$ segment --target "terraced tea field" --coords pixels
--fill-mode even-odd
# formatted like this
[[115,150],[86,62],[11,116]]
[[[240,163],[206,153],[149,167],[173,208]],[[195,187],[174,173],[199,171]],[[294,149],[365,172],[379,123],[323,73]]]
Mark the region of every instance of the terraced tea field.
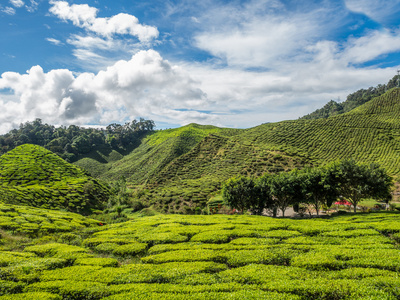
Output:
[[0,157],[0,197],[1,201],[11,204],[20,204],[44,208],[63,209],[76,212],[89,214],[94,209],[101,209],[104,202],[108,199],[110,192],[104,185],[95,179],[89,176],[81,169],[65,161],[50,151],[40,146],[35,145],[25,144],[18,147],[8,152]]
[[[151,217],[139,217],[124,223],[100,226],[98,222],[90,220],[84,223],[82,217],[74,214],[32,209],[30,214],[16,206],[0,205],[1,245],[0,266],[0,299],[228,299],[400,299],[400,252],[397,244],[400,239],[400,215],[395,213],[377,213],[340,216],[327,219],[296,220],[290,219],[275,219],[257,216],[216,215],[210,216],[159,215]],[[56,224],[57,230],[49,230],[32,236],[24,221],[29,220],[41,227],[44,222]],[[67,226],[72,219],[76,227]],[[43,219],[34,219],[41,215]]]

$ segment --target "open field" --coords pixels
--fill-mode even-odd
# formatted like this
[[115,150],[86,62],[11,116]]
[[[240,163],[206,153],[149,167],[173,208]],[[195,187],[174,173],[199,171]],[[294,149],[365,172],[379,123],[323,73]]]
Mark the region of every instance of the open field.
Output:
[[[1,230],[0,281],[0,299],[203,299],[400,299],[400,252],[398,246],[400,238],[399,213],[376,213],[339,216],[328,219],[312,219],[304,220],[278,219],[256,216],[223,215],[203,216],[161,215],[133,219],[124,223],[103,226],[99,223],[71,213],[32,209],[30,214],[16,206],[2,205],[0,209],[1,227],[6,219],[9,225]],[[57,225],[57,230],[32,233],[24,224],[29,219],[40,226],[45,222]],[[67,225],[73,220],[75,227]]]

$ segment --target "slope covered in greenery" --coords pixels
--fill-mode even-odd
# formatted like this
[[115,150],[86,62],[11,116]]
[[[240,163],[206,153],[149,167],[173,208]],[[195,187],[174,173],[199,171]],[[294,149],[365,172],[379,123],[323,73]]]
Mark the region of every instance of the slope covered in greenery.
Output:
[[[258,216],[228,215],[198,216],[162,215],[134,219],[125,223],[83,228],[61,234],[48,233],[37,238],[25,238],[18,243],[12,239],[7,231],[0,231],[0,243],[4,244],[0,250],[0,300],[11,299],[88,299],[96,300],[129,299],[219,299],[297,299],[301,300],[324,299],[398,299],[400,286],[400,254],[398,246],[400,227],[398,213],[372,213],[317,219],[302,220],[269,218]],[[0,214],[10,215],[9,208],[0,206]]]
[[154,205],[159,211],[189,213],[194,211],[196,207],[203,207],[210,196],[221,188],[222,182],[236,174],[260,175],[266,172],[276,172],[299,167],[304,163],[305,154],[288,152],[283,154],[279,147],[266,145],[262,147],[254,147],[252,140],[245,139],[246,130],[220,128],[212,126],[205,126],[194,124],[175,129],[157,131],[143,140],[141,145],[136,148],[128,155],[117,161],[109,163],[103,163],[89,157],[79,160],[76,164],[88,170],[93,174],[100,174],[100,178],[107,180],[115,180],[122,176],[127,177],[127,182],[137,190],[136,197],[148,205]]
[[60,208],[82,213],[88,212],[92,209],[101,208],[103,204],[107,199],[109,194],[108,189],[79,168],[65,161],[45,148],[34,145],[26,144],[18,147],[1,156],[0,157],[0,186],[1,200],[6,203],[27,205],[46,208]]
[[388,90],[398,86],[399,77],[396,75],[385,85],[380,84],[375,87],[371,87],[367,89],[361,89],[353,93],[349,94],[344,102],[340,103],[332,100],[328,102],[325,106],[309,114],[304,116],[299,119],[313,119],[326,118],[340,114],[348,112],[360,106],[374,98],[382,95]]
[[307,151],[311,161],[318,164],[322,164],[336,159],[353,158],[358,161],[367,163],[374,162],[381,164],[392,176],[398,176],[400,171],[399,167],[400,159],[400,89],[396,88],[347,113],[325,119],[289,121],[262,125],[249,130],[248,135],[254,137],[255,144],[270,144],[293,148],[299,151]]
[[153,176],[148,185],[149,192],[140,195],[140,197],[164,211],[184,211],[185,208],[193,211],[196,206],[203,207],[213,192],[219,190],[222,182],[228,178],[239,174],[258,176],[267,172],[274,173],[295,168],[300,168],[308,164],[318,166],[337,159],[352,158],[360,162],[367,163],[376,162],[386,168],[389,174],[397,178],[400,173],[400,90],[395,88],[350,112],[326,119],[310,120],[298,120],[264,124],[250,129],[237,131],[234,136],[223,136],[217,133],[205,138],[195,147],[187,153],[177,158],[161,171]]
[[126,177],[129,185],[136,189],[135,197],[148,205],[153,205],[160,211],[170,212],[191,213],[197,208],[204,208],[208,200],[221,189],[222,183],[229,178],[238,175],[259,176],[265,173],[275,173],[303,167],[307,165],[323,165],[333,160],[351,158],[363,163],[375,162],[381,164],[393,176],[398,177],[400,160],[400,90],[395,88],[347,113],[323,119],[311,120],[296,120],[265,124],[249,129],[223,129],[210,126],[190,125],[175,129],[159,131],[149,135],[129,155],[110,163],[103,163],[86,157],[76,163],[106,180],[115,180],[122,175]]
[[106,180],[115,180],[125,175],[128,181],[137,184],[141,184],[146,182],[158,174],[164,168],[176,158],[183,155],[189,151],[201,141],[205,137],[213,133],[219,133],[225,135],[235,134],[236,130],[220,128],[212,126],[203,126],[195,124],[191,124],[175,129],[161,130],[148,135],[147,137],[143,139],[141,144],[130,153],[119,160],[103,163],[89,156],[79,160],[75,164],[84,168],[92,173],[100,173],[99,178]]

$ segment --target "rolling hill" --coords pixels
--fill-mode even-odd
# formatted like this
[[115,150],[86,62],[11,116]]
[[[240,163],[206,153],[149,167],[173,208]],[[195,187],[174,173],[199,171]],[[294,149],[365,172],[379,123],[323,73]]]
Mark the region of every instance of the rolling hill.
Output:
[[71,211],[83,213],[88,213],[93,209],[101,209],[110,192],[106,187],[77,167],[68,163],[50,151],[40,146],[34,145],[26,144],[17,147],[0,157],[0,192],[2,200],[6,203],[13,204],[20,204],[38,207],[64,209]]
[[387,169],[389,173],[397,178],[400,174],[400,95],[400,89],[394,88],[349,112],[324,119],[308,120],[304,119],[263,124],[249,129],[228,129],[192,124],[176,129],[158,131],[147,136],[137,148],[119,160],[108,163],[101,163],[89,157],[79,160],[76,164],[96,174],[100,174],[99,178],[112,181],[122,175],[126,177],[129,184],[137,191],[136,198],[156,207],[159,211],[186,213],[193,212],[196,207],[204,207],[207,201],[220,190],[222,183],[227,179],[236,175],[258,176],[267,172],[273,173],[311,165],[318,166],[337,159],[352,158],[364,163],[377,162]]
[[49,151],[37,146],[23,145],[0,157],[0,178],[1,190],[8,203],[24,204],[53,208],[64,208],[76,212],[89,211],[89,208],[101,208],[107,193],[106,188],[83,172],[81,167],[100,180],[110,182],[117,180],[123,176],[132,190],[135,199],[162,212],[191,213],[205,207],[207,202],[219,193],[223,183],[229,178],[238,175],[259,176],[265,173],[274,173],[303,167],[307,165],[315,166],[322,165],[337,159],[353,158],[362,163],[377,162],[387,169],[388,173],[398,180],[400,159],[400,88],[394,88],[348,112],[325,118],[313,119],[302,119],[265,124],[247,129],[233,129],[191,124],[175,129],[152,131],[142,136],[135,146],[123,152],[99,145],[75,162],[79,168],[70,165]]

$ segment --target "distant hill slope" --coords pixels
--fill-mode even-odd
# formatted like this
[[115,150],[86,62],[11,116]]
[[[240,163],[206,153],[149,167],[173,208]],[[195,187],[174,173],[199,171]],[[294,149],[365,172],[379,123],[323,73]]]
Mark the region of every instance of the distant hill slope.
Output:
[[341,103],[331,100],[323,107],[311,113],[300,118],[301,119],[313,119],[326,118],[340,114],[348,112],[360,106],[374,98],[382,95],[388,90],[398,86],[398,76],[396,75],[386,84],[382,85],[382,83],[375,87],[371,87],[367,89],[361,89],[355,92],[348,95],[345,101]]
[[286,147],[291,147],[299,151],[306,151],[314,163],[324,163],[332,160],[352,157],[363,162],[377,162],[386,168],[391,175],[399,176],[400,172],[399,166],[400,160],[400,89],[394,88],[381,96],[373,99],[367,103],[347,113],[331,117],[326,119],[289,121],[272,124],[265,124],[251,129],[249,135],[254,136],[256,143],[264,144],[269,143]]
[[80,168],[68,163],[50,151],[40,146],[27,144],[18,147],[1,156],[0,157],[0,200],[6,203],[13,204],[22,204],[45,208],[60,208],[75,212],[85,213],[89,213],[91,209],[101,208],[109,193],[108,189],[90,176],[84,173]]
[[[350,112],[325,119],[309,120],[299,120],[265,124],[249,129],[236,131],[234,135],[224,135],[218,131],[205,137],[189,151],[177,157],[151,176],[142,192],[138,194],[138,198],[153,205],[162,211],[183,212],[193,211],[196,206],[203,207],[208,199],[221,188],[221,184],[228,178],[239,174],[258,176],[266,172],[276,172],[302,167],[308,164],[318,166],[337,159],[352,158],[365,163],[377,162],[387,169],[389,173],[397,178],[400,174],[400,89],[395,88]],[[137,184],[141,181],[131,180],[131,184]]]
[[130,153],[118,160],[111,160],[107,163],[108,157],[101,161],[97,160],[93,155],[89,155],[73,163],[87,170],[92,174],[96,175],[103,180],[114,180],[124,176],[131,182],[137,184],[141,184],[151,180],[155,176],[176,158],[188,152],[200,142],[204,138],[210,134],[217,133],[224,135],[235,135],[239,130],[220,128],[213,126],[207,126],[195,124],[190,124],[179,128],[157,131],[148,135],[148,137],[143,139],[141,144]]

